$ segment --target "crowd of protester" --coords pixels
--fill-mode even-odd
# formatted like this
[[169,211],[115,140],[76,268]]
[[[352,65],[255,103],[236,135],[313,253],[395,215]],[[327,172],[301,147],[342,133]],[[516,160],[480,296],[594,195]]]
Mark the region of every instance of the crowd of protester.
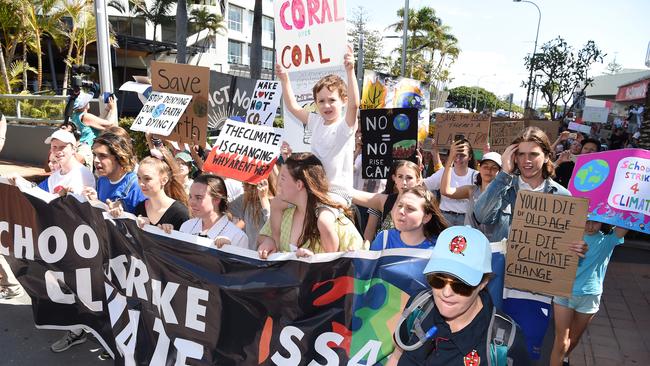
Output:
[[[600,141],[564,131],[553,145],[541,129],[529,126],[500,154],[482,146],[482,158],[475,160],[474,147],[465,139],[456,140],[444,155],[435,143],[432,151],[419,151],[419,160],[395,160],[386,181],[364,180],[359,173],[361,141],[358,125],[359,92],[354,74],[352,52],[347,52],[344,62],[347,74],[347,83],[338,76],[328,75],[315,84],[313,92],[319,113],[311,113],[299,107],[293,95],[288,74],[279,67],[275,69],[282,84],[284,101],[289,111],[313,131],[312,152],[291,154],[288,144],[283,144],[281,161],[268,178],[256,185],[238,182],[203,171],[203,148],[196,145],[184,151],[147,135],[151,155],[137,162],[129,132],[100,118],[86,115],[87,101],[82,96],[76,104],[71,124],[63,125],[44,141],[50,145],[48,162],[51,175],[37,186],[53,194],[76,193],[93,202],[102,202],[113,216],[120,217],[126,212],[136,215],[139,226],[154,225],[169,233],[175,230],[212,239],[217,248],[232,245],[257,251],[262,259],[276,252],[294,252],[300,257],[329,252],[417,248],[432,250],[432,258],[424,273],[431,287],[436,310],[425,320],[441,329],[436,344],[440,351],[410,351],[399,347],[391,362],[403,364],[460,364],[457,360],[467,356],[467,344],[481,357],[490,357],[483,346],[493,305],[485,288],[491,276],[489,243],[506,239],[512,222],[512,211],[520,189],[569,196],[568,186],[576,155],[596,152],[601,149]],[[614,246],[623,243],[625,229],[604,227],[589,220],[582,240],[571,245],[570,250],[581,257],[572,296],[554,299],[556,333],[551,365],[561,365],[598,309],[606,267]],[[81,329],[69,332],[52,346],[53,351],[60,352],[85,341],[86,335]],[[529,361],[521,346],[521,333],[507,353],[517,366]],[[469,250],[461,256],[454,256],[449,242],[459,235],[467,239]],[[7,276],[2,274],[2,298],[15,296],[13,283],[7,283]],[[617,139],[623,131],[614,131],[610,148],[623,147]]]

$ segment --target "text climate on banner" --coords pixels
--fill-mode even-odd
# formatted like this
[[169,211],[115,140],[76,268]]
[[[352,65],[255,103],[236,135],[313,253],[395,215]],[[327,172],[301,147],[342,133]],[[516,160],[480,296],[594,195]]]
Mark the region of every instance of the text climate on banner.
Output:
[[445,147],[449,147],[457,135],[461,135],[470,142],[473,148],[482,148],[488,141],[488,137],[490,126],[490,115],[486,114],[458,113],[436,113],[436,122],[435,139],[438,146]]
[[507,243],[507,249],[505,279],[506,287],[530,291],[537,293],[570,297],[579,259],[576,254],[568,249],[570,245],[582,239],[586,222],[588,203],[586,199],[519,190],[513,215],[513,219]]
[[192,99],[192,95],[185,95],[156,92],[152,92],[136,118],[130,128],[130,130],[150,133],[165,136],[169,136],[186,109]]
[[192,96],[192,101],[183,114],[172,133],[166,136],[166,140],[203,146],[207,139],[208,111],[208,103],[210,83],[210,69],[206,67],[152,61],[151,66],[153,91],[181,94]]
[[342,65],[347,46],[345,40],[347,39],[345,14],[346,0],[274,0],[275,24],[275,35],[276,51],[278,62],[283,68],[292,71],[307,70],[333,66]]
[[274,119],[282,97],[282,91],[279,81],[258,80],[246,116],[245,122],[247,123],[264,125],[272,127]]
[[393,109],[366,109],[360,111],[360,116],[363,145],[362,152],[362,178],[367,179],[383,179],[388,178],[388,173],[394,160],[407,160],[416,161],[418,121],[418,110],[414,108],[395,108]]
[[650,234],[650,151],[639,149],[620,149],[577,156],[572,176],[568,187],[573,196],[589,198],[590,201],[588,219],[601,222],[640,232]]
[[[427,288],[422,272],[431,253],[425,250],[393,251],[380,256],[365,252],[341,254],[328,260],[282,260],[260,261],[255,251],[227,246],[217,251],[206,238],[194,238],[196,244],[181,240],[181,234],[166,235],[152,227],[143,232],[132,219],[104,220],[101,210],[68,196],[54,199],[50,204],[33,197],[35,221],[47,224],[31,227],[32,243],[25,241],[26,230],[12,234],[18,221],[12,219],[18,209],[0,208],[0,226],[6,228],[2,240],[13,242],[6,259],[31,297],[35,318],[58,329],[71,329],[83,324],[95,334],[102,344],[118,356],[117,364],[209,364],[228,365],[261,364],[269,365],[306,364],[313,360],[326,360],[331,364],[382,364],[393,351],[392,332],[409,297]],[[0,206],[12,207],[25,197],[14,187],[0,183]],[[66,288],[53,292],[54,300],[48,297],[48,280],[56,291],[65,279]],[[77,282],[88,274],[90,288],[79,287]],[[34,249],[34,256],[25,257],[29,247]],[[96,311],[91,313],[87,307],[97,303]],[[89,270],[89,265],[106,271]]]
[[244,182],[256,184],[269,176],[280,153],[280,146],[282,142],[282,134],[280,129],[266,126],[250,124],[227,120],[212,150],[204,163],[204,170],[211,172],[223,177],[232,178]]

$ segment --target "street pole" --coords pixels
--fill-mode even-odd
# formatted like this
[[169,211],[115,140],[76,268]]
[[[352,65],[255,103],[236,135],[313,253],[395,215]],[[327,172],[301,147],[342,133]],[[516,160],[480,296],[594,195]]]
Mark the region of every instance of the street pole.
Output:
[[357,81],[359,90],[363,90],[363,84],[364,70],[363,66],[364,62],[364,51],[363,53],[364,45],[364,36],[362,32],[359,35],[359,44],[357,62]]
[[[108,18],[105,0],[94,0],[95,10],[96,25],[97,41],[97,47],[98,69],[100,88],[100,96],[99,100],[100,106],[100,111],[104,111],[103,95],[105,92],[112,93],[113,89],[112,68],[110,54],[108,24]],[[117,118],[117,112],[113,115]],[[118,122],[116,120],[110,122]]]
[[527,93],[524,110],[526,115],[528,112],[529,114],[531,85],[533,80],[533,69],[535,58],[537,44],[538,40],[539,32],[541,21],[541,11],[537,5],[533,1],[519,0],[513,0],[514,2],[518,2],[529,3],[535,6],[538,12],[538,22],[535,41],[534,44],[534,49],[530,60],[529,83],[528,81]]
[[404,14],[403,19],[403,40],[402,49],[401,72],[401,77],[405,77],[406,62],[407,40],[408,32],[409,10],[409,0],[405,0]]

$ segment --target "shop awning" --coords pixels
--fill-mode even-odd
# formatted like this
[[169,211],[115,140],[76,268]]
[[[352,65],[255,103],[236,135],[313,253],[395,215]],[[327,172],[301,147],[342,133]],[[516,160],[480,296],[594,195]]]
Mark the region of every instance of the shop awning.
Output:
[[641,102],[645,101],[646,95],[650,82],[650,78],[646,78],[632,83],[620,86],[617,93],[616,98],[616,102]]

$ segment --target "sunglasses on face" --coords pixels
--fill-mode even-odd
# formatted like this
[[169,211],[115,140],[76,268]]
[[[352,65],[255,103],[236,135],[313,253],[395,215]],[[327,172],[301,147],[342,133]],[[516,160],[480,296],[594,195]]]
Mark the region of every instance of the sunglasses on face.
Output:
[[451,278],[445,276],[435,275],[428,275],[427,279],[431,287],[439,290],[444,288],[448,284],[449,284],[453,292],[459,295],[467,297],[471,295],[476,288],[465,283],[459,280]]

